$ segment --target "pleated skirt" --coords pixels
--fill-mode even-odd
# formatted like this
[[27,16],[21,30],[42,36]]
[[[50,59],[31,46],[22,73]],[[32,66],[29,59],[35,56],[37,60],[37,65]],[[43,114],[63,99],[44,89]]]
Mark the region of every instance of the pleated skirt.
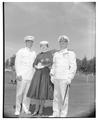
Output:
[[44,67],[46,68],[36,70],[31,82],[30,87],[27,94],[27,97],[35,99],[46,100],[50,99],[51,101],[53,98],[53,92],[54,86],[51,81],[50,78],[50,74],[49,76],[50,71],[48,67]]

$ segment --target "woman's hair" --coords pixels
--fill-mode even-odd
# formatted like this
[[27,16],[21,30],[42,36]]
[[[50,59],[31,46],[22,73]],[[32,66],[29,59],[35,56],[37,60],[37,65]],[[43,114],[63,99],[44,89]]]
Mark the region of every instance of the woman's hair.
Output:
[[[48,44],[44,44],[45,46],[49,47],[49,45]],[[42,44],[40,44],[40,48],[42,45]]]

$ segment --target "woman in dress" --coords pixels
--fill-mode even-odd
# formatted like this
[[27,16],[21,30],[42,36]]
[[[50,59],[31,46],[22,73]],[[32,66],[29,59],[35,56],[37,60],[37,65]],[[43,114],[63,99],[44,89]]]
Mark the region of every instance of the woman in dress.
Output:
[[50,80],[50,70],[52,63],[52,61],[53,57],[51,52],[49,50],[48,52],[49,45],[47,41],[41,41],[40,43],[41,53],[38,54],[33,64],[33,66],[36,70],[32,80],[31,83],[29,90],[27,94],[27,97],[34,98],[32,99],[37,99],[37,102],[34,113],[31,115],[34,115],[38,114],[42,115],[43,111],[43,109],[45,101],[46,100],[50,99],[51,101],[53,98],[53,85]]

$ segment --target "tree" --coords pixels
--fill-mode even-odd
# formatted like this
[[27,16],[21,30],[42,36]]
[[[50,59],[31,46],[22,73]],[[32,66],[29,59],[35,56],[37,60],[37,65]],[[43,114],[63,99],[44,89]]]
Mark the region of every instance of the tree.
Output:
[[88,61],[88,72],[91,73],[95,74],[96,72],[96,58],[95,57],[91,59]]
[[15,59],[16,55],[15,54],[11,57],[10,58],[10,67],[13,67],[15,64]]
[[91,73],[96,74],[96,57],[91,58],[93,59],[87,60],[87,58],[85,57],[81,60],[77,58],[76,60],[77,64],[77,71],[82,72],[86,74],[93,74]]
[[81,72],[79,71],[81,71],[81,67],[82,61],[81,60],[77,58],[76,60],[77,66],[77,71]]
[[93,74],[96,74],[96,57],[93,58],[93,64],[94,62],[93,67],[94,65],[93,70]]
[[9,59],[6,59],[5,66],[5,68],[8,68],[9,66]]
[[87,69],[88,63],[87,58],[85,56],[82,60],[81,69],[82,72],[86,74],[88,73]]

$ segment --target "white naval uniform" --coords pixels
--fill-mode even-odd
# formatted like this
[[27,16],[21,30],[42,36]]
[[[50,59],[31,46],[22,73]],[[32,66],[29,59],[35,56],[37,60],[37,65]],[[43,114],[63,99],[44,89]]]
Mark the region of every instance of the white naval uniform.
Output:
[[17,80],[16,96],[16,111],[20,112],[21,106],[22,103],[22,108],[25,112],[28,111],[30,103],[30,99],[26,97],[30,84],[32,78],[34,73],[33,63],[36,57],[36,55],[35,51],[32,51],[28,48],[27,47],[20,49],[16,54],[15,64],[16,74],[18,76],[22,76],[22,80],[21,81]]
[[[68,92],[67,92],[64,104],[62,106],[62,101],[63,103],[65,93],[67,86],[68,83],[71,83],[72,78],[73,79],[76,72],[77,67],[76,62],[76,57],[74,52],[70,51],[67,50],[67,49],[63,49],[65,50],[62,50],[58,52],[55,53],[53,59],[53,63],[52,68],[50,72],[51,75],[52,73],[53,77],[51,77],[51,80],[54,84],[54,92],[53,107],[53,116],[56,117],[65,117],[67,116],[68,108],[68,94],[69,96]],[[69,92],[69,89],[68,90]]]

